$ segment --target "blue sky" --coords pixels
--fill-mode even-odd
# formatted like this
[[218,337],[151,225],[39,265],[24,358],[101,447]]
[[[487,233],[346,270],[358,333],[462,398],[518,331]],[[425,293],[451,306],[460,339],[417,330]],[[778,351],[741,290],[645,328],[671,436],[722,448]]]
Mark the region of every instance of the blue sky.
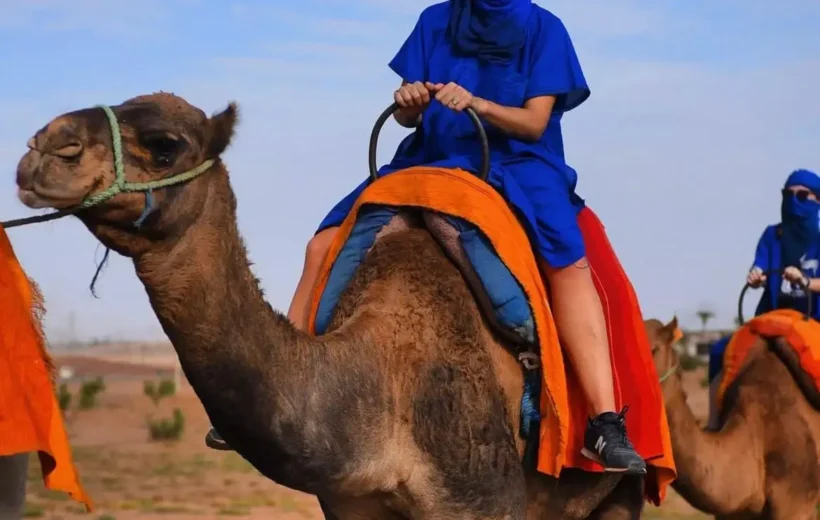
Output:
[[[814,34],[820,6],[815,0],[791,0],[775,7],[771,0],[544,0],[539,3],[562,18],[570,31],[592,90],[590,100],[563,120],[568,161],[579,171],[579,192],[602,217],[648,317],[670,318],[676,312],[685,324],[695,325],[695,310],[705,305],[718,313],[717,324],[730,325],[739,291],[763,226],[778,220],[780,187],[788,172],[802,166],[820,171],[820,100],[820,39]],[[116,104],[132,96],[159,90],[174,91],[211,114],[238,100],[243,116],[235,142],[226,156],[238,198],[240,225],[257,272],[274,307],[286,309],[302,265],[304,245],[329,207],[366,175],[366,142],[374,119],[386,107],[399,80],[386,66],[428,2],[417,0],[321,0],[250,2],[183,0],[112,2],[104,0],[0,0],[0,116],[0,170],[7,177],[0,187],[0,219],[30,214],[15,198],[14,170],[31,134],[61,112],[100,103]],[[8,231],[24,267],[41,285],[48,303],[47,329],[53,340],[96,337],[161,339],[162,334],[129,260],[114,255],[98,286],[99,301],[87,289],[102,250],[78,221],[66,220]],[[380,144],[379,159],[386,162],[404,131],[389,123]]]

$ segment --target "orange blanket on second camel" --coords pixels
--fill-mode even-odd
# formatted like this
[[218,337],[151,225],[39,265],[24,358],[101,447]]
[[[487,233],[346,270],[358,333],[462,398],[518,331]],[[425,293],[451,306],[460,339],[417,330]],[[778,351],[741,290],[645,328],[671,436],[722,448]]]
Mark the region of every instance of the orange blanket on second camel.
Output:
[[794,350],[804,372],[814,380],[817,390],[820,391],[820,322],[813,320],[806,320],[803,313],[789,309],[780,309],[763,314],[752,319],[735,332],[726,347],[724,355],[723,376],[716,398],[716,403],[719,407],[726,391],[742,370],[748,355],[755,344],[760,337],[768,338],[783,337]]
[[51,363],[45,349],[45,340],[41,331],[38,312],[42,304],[39,295],[20,267],[4,229],[0,226],[0,455],[11,455],[38,451],[45,485],[48,489],[68,493],[71,497],[85,505],[88,511],[92,510],[91,501],[81,486],[73,460],[52,380]]
[[[320,275],[313,301],[310,330],[331,268],[353,227],[360,207],[366,203],[422,207],[462,218],[481,229],[525,291],[533,311],[541,352],[543,378],[541,405],[542,417],[538,461],[538,471],[557,477],[564,467],[574,467],[592,471],[601,471],[600,467],[580,455],[588,407],[575,375],[565,361],[548,302],[547,293],[526,233],[502,197],[492,187],[465,171],[426,167],[415,167],[385,176],[366,188],[343,224],[333,243]],[[627,428],[638,452],[648,460],[651,474],[647,480],[647,497],[657,504],[663,499],[667,486],[676,476],[667,422],[657,375],[651,357],[651,350],[636,296],[608,241],[602,225],[590,210],[584,209],[578,217],[587,246],[587,255],[607,318],[613,364],[614,383],[618,405],[628,404]]]

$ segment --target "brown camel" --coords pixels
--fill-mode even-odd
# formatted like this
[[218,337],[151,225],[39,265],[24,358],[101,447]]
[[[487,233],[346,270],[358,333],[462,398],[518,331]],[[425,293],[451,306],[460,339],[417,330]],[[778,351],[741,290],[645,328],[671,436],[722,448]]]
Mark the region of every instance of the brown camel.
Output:
[[672,486],[693,506],[720,519],[812,520],[817,518],[820,498],[820,413],[811,403],[817,396],[806,383],[805,376],[797,366],[790,347],[780,338],[769,340],[760,339],[755,345],[743,370],[727,391],[720,413],[720,429],[713,432],[702,430],[687,403],[680,372],[678,354],[673,348],[677,318],[665,325],[654,319],[645,322],[652,344],[657,371],[663,379],[662,384],[678,477]]
[[[211,118],[179,97],[163,93],[136,97],[112,109],[120,123],[126,180],[145,182],[171,177],[213,159],[208,171],[185,184],[152,192],[152,213],[136,228],[149,200],[144,193],[122,193],[76,215],[105,246],[132,259],[160,323],[176,349],[184,371],[214,425],[227,442],[263,474],[282,485],[319,496],[338,519],[637,519],[643,505],[642,478],[566,470],[558,481],[522,467],[523,445],[517,433],[523,374],[516,360],[489,330],[463,278],[425,228],[406,229],[380,238],[342,297],[330,333],[316,338],[301,332],[266,302],[250,266],[236,220],[236,200],[220,157],[233,136],[238,111],[234,104]],[[17,169],[20,199],[30,207],[71,208],[115,183],[111,130],[103,109],[91,108],[60,115],[36,133]]]

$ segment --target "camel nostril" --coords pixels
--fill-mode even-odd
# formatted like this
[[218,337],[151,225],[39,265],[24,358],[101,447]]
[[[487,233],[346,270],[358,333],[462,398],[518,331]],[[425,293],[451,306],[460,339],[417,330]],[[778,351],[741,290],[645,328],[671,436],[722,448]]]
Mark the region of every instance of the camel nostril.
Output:
[[72,159],[78,156],[82,153],[83,149],[82,143],[78,141],[74,141],[55,149],[52,153],[57,156],[66,159]]
[[29,150],[36,150],[36,141],[34,137],[32,137],[27,141],[26,145]]

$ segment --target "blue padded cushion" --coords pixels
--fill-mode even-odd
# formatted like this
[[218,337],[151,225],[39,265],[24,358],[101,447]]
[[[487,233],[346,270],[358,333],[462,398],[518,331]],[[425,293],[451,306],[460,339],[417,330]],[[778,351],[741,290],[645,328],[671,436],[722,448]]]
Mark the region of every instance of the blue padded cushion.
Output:
[[500,325],[515,332],[527,342],[532,344],[535,340],[534,318],[525,292],[504,262],[500,258],[483,232],[469,222],[447,215],[447,220],[460,232],[459,239],[464,250],[492,304],[497,319]]
[[344,290],[350,282],[359,266],[374,243],[376,235],[397,215],[398,209],[386,206],[366,205],[359,209],[356,223],[353,228],[348,239],[339,253],[330,272],[327,283],[320,299],[315,322],[315,331],[317,335],[324,334],[331,322],[335,308]]
[[[533,315],[524,290],[497,254],[487,238],[477,227],[461,219],[447,216],[448,221],[459,231],[459,240],[491,302],[498,322],[501,326],[514,332],[526,342],[534,343],[536,339]],[[376,235],[398,214],[398,208],[376,205],[366,205],[360,209],[356,222],[347,241],[342,248],[331,269],[327,283],[320,299],[315,322],[315,334],[325,334],[333,317],[335,308],[342,294],[374,243]]]

